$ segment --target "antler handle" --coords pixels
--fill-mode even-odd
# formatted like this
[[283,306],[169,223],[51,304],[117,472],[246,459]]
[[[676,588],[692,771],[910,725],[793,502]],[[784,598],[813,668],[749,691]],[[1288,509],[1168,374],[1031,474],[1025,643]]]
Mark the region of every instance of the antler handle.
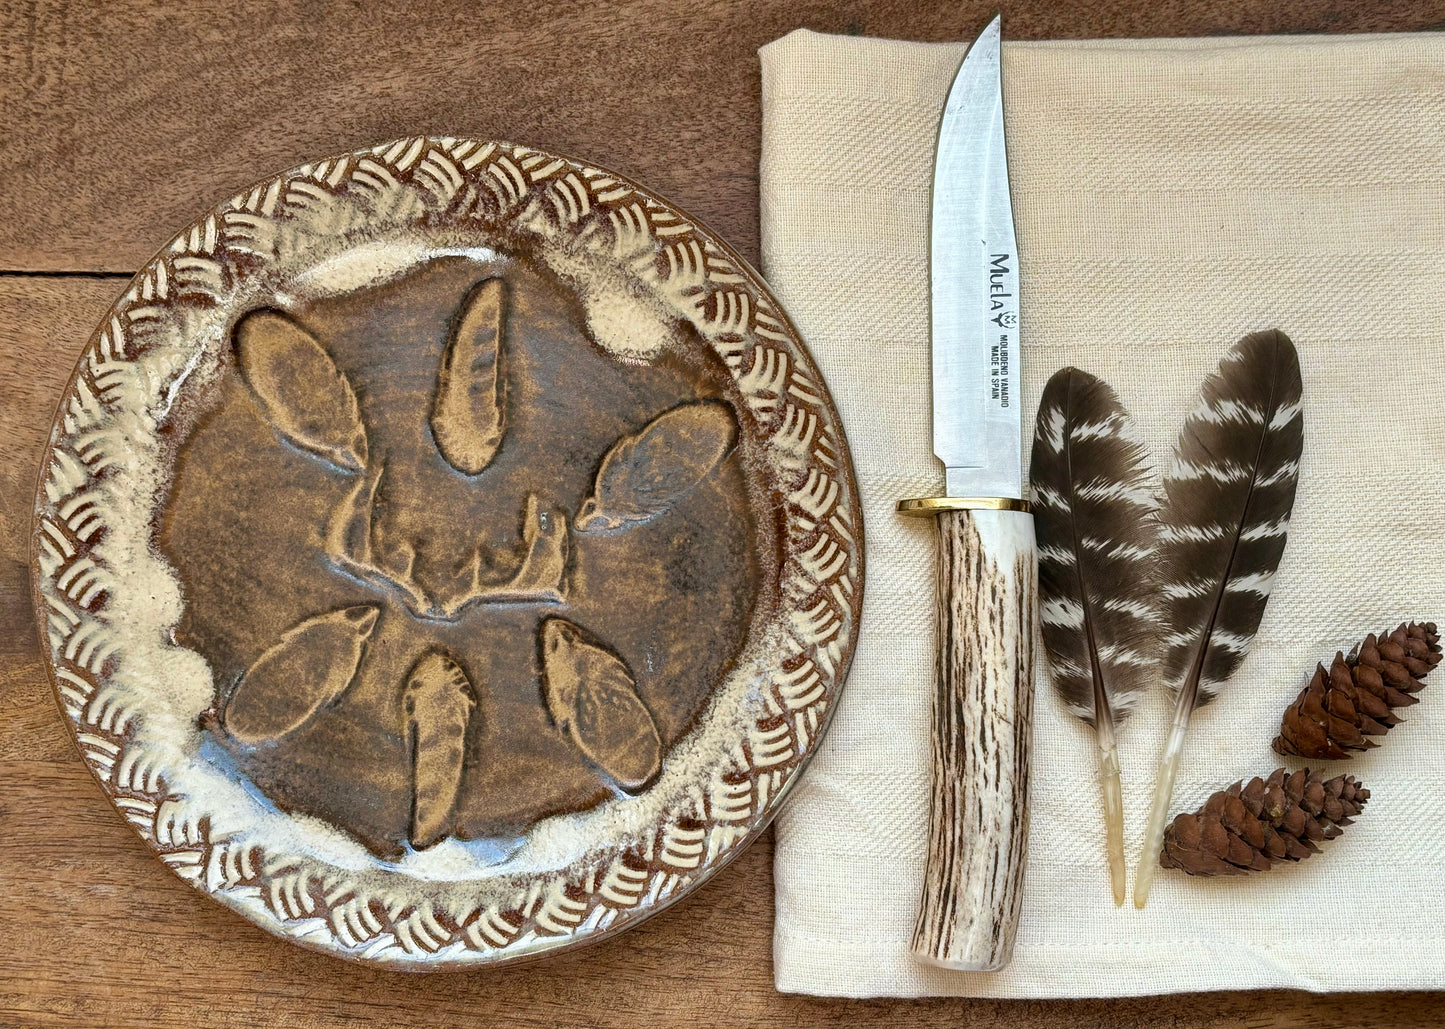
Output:
[[1019,915],[1028,835],[1028,803],[1037,577],[1033,521],[1026,509],[949,509],[941,499],[932,505],[939,531],[938,598],[938,656],[932,732],[933,791],[924,889],[911,947],[919,959],[951,969],[989,971],[1003,968],[1010,962]]

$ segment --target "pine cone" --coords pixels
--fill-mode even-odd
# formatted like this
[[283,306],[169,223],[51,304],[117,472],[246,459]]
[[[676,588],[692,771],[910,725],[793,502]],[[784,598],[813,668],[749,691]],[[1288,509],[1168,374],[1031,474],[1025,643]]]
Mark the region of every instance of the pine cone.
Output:
[[1246,785],[1241,781],[1213,794],[1198,813],[1178,815],[1166,830],[1159,865],[1202,876],[1237,875],[1267,870],[1278,860],[1299,861],[1319,851],[1318,842],[1336,838],[1361,810],[1371,793],[1351,776],[1338,776],[1327,781],[1307,769],[1291,773],[1280,767],[1266,779],[1254,778]]
[[1379,745],[1367,737],[1382,735],[1402,720],[1393,713],[1394,709],[1415,704],[1425,676],[1442,658],[1436,623],[1402,625],[1387,635],[1371,635],[1347,658],[1338,652],[1328,672],[1320,664],[1308,685],[1283,715],[1280,735],[1273,742],[1273,750],[1282,755],[1296,755],[1310,759],[1337,759],[1349,757],[1349,751],[1369,749]]

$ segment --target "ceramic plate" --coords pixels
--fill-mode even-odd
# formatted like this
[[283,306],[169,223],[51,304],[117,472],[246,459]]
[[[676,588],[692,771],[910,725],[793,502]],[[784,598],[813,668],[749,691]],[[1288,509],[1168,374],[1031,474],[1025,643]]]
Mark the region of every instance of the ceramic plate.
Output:
[[576,945],[630,926],[698,886],[765,826],[819,741],[853,650],[862,592],[862,542],[856,486],[838,416],[807,350],[755,272],[698,224],[625,178],[564,158],[501,143],[416,137],[306,165],[233,198],[181,233],[136,278],[91,339],[63,399],[43,472],[35,525],[35,585],[55,689],[83,756],[121,813],[179,876],[270,931],[332,954],[411,969],[494,964]]

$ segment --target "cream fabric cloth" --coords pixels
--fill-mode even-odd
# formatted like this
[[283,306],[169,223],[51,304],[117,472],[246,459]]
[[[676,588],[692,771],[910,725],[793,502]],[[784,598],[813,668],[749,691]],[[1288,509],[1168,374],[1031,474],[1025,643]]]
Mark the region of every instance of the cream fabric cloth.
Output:
[[[1029,426],[1047,375],[1072,362],[1112,382],[1162,461],[1207,372],[1243,333],[1272,326],[1288,331],[1301,351],[1306,397],[1306,450],[1289,543],[1266,617],[1244,668],[1191,728],[1173,810],[1192,808],[1216,788],[1283,764],[1268,748],[1282,713],[1318,660],[1404,618],[1445,618],[1445,36],[1006,44],[1004,70],[1010,168],[1022,261],[1025,413]],[[1327,768],[1358,774],[1374,791],[1365,814],[1319,857],[1248,879],[1195,880],[1161,870],[1147,910],[1115,909],[1109,896],[1094,755],[1086,728],[1065,713],[1042,671],[1038,683],[1029,871],[1014,964],[1000,975],[949,973],[915,963],[906,953],[920,889],[927,813],[934,542],[931,525],[894,516],[896,499],[939,493],[943,476],[929,453],[927,224],[936,121],[963,47],[826,36],[800,30],[762,49],[764,117],[761,199],[764,271],[815,354],[841,410],[863,492],[868,579],[855,664],[826,740],[777,828],[775,974],[779,990],[838,995],[1104,996],[1266,986],[1323,990],[1445,987],[1445,670],[1378,752]],[[1131,884],[1164,733],[1167,699],[1159,692],[1124,727],[1121,740]]]

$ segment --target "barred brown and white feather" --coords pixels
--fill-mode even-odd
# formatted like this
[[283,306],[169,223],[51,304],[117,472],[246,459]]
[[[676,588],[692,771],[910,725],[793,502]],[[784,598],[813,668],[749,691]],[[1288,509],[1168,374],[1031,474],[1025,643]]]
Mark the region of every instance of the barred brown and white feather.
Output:
[[1206,704],[1241,663],[1258,628],[1284,548],[1297,482],[1303,439],[1302,384],[1297,351],[1285,333],[1274,330],[1247,335],[1221,362],[1217,371],[1204,384],[1201,402],[1184,424],[1164,484],[1158,564],[1158,588],[1165,631],[1163,659],[1164,679],[1190,709]]
[[1164,751],[1135,888],[1136,908],[1147,903],[1186,731],[1193,710],[1210,701],[1243,660],[1258,629],[1283,552],[1298,479],[1303,440],[1302,381],[1297,352],[1287,336],[1274,329],[1245,336],[1204,383],[1201,402],[1184,424],[1164,483],[1156,579],[1164,626],[1162,672],[1177,701]]
[[1149,580],[1157,527],[1147,451],[1132,435],[1130,418],[1112,389],[1097,377],[1075,368],[1063,368],[1052,377],[1045,388],[1037,419],[1030,471],[1038,545],[1042,638],[1050,659],[1053,684],[1071,712],[1098,729],[1111,729],[1125,718],[1155,677],[1158,608],[1152,602]]
[[1070,710],[1095,729],[1106,827],[1106,845],[1115,902],[1122,905],[1125,894],[1122,795],[1115,731],[1157,675],[1158,609],[1152,598],[1150,574],[1157,534],[1156,505],[1146,449],[1132,436],[1130,418],[1109,385],[1079,369],[1063,368],[1046,385],[1037,418],[1031,469],[1037,539],[1042,638],[1050,659],[1053,685]]

